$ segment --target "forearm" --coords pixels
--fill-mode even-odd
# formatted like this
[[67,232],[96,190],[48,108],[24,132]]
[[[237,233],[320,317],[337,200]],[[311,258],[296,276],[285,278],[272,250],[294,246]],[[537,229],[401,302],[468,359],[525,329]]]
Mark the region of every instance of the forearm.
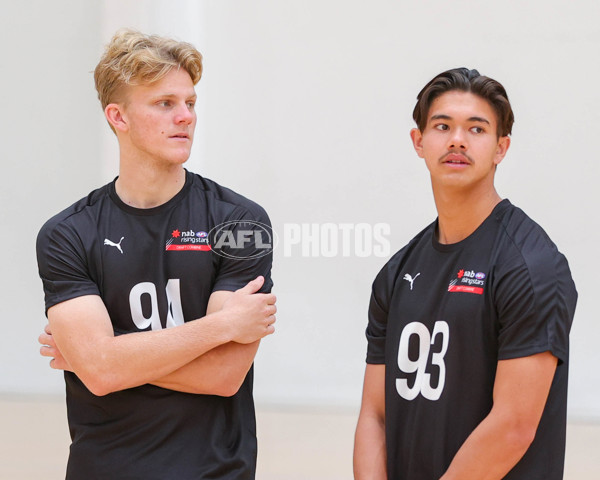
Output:
[[[63,365],[71,368],[94,394],[101,395],[157,381],[177,370],[216,347],[231,342],[242,344],[251,344],[274,332],[275,312],[275,295],[255,293],[264,282],[261,276],[235,292],[228,292],[227,296],[212,294],[211,299],[218,297],[223,302],[209,301],[210,311],[206,316],[171,328],[129,333],[115,337],[111,320],[100,296],[91,295],[74,298],[51,307],[47,312],[53,341],[64,359]],[[250,349],[252,359],[255,352]]]
[[532,443],[548,396],[558,359],[549,352],[545,352],[525,357],[498,361],[494,389],[492,410],[470,435],[458,451],[446,473],[442,476],[440,480],[494,480],[503,478],[519,461]]
[[365,372],[362,403],[355,436],[354,457],[354,472],[355,480],[387,480],[386,432],[385,427],[385,365],[367,364]]
[[358,423],[356,432],[354,450],[354,476],[355,480],[386,480],[387,478],[385,429],[384,420],[375,415],[366,415],[361,413]]
[[152,382],[173,372],[214,348],[230,341],[231,337],[226,328],[227,324],[220,318],[221,314],[216,313],[174,328],[156,331],[141,332],[104,339],[97,352],[101,360],[100,364],[104,370],[103,375],[108,381],[110,391],[120,390]]
[[260,342],[258,341],[251,344],[242,344],[231,342],[219,346],[209,351],[180,368],[152,382],[155,385],[168,389],[197,394],[206,394],[224,396],[231,396],[238,391],[252,365]]
[[[236,393],[244,380],[254,360],[260,341],[247,344],[231,342],[219,346],[207,352],[186,365],[151,383],[163,388],[197,394],[210,394],[222,396],[230,396]],[[217,291],[212,293],[207,306],[207,314],[220,311],[225,303],[234,293],[229,291]]]
[[496,414],[493,410],[471,434],[460,448],[447,471],[439,480],[498,480],[503,478],[525,454],[535,434],[535,428],[520,425],[509,415]]
[[163,330],[139,332],[114,336],[110,320],[99,298],[91,296],[78,299],[58,305],[49,310],[49,319],[56,344],[73,370],[90,390],[97,395],[104,395],[108,393],[149,383],[174,371],[208,351],[232,340],[232,334],[223,312],[217,312],[179,326]]

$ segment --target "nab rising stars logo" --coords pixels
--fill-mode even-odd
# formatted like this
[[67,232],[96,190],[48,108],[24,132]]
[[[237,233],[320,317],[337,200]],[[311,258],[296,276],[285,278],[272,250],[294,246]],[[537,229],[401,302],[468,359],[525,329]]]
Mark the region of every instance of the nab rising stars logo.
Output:
[[204,231],[185,230],[181,231],[176,229],[171,232],[171,236],[166,240],[166,251],[210,251],[211,249],[208,238],[208,233]]
[[457,273],[457,277],[451,280],[448,287],[448,292],[458,292],[471,293],[480,295],[483,294],[485,284],[486,274],[482,272],[475,273],[475,271],[471,270],[460,269]]
[[210,251],[223,257],[239,260],[258,258],[271,253],[275,246],[277,238],[270,225],[251,220],[232,220],[215,226],[208,232],[202,230],[198,231],[191,229],[173,229],[166,240],[165,251]]

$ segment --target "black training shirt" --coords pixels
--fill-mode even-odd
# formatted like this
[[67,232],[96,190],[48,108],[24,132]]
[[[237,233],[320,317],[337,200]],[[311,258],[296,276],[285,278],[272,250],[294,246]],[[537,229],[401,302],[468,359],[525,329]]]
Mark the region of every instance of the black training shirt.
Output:
[[[210,294],[218,290],[236,290],[261,274],[266,280],[261,292],[270,291],[272,284],[270,276],[272,253],[268,250],[268,238],[237,234],[239,230],[262,228],[261,235],[270,228],[268,216],[259,205],[205,178],[186,172],[186,183],[182,190],[168,202],[155,208],[139,209],[124,204],[116,194],[114,181],[99,189],[49,220],[40,231],[37,243],[38,264],[45,291],[46,309],[77,296],[99,295],[106,306],[116,335],[166,328],[204,316]],[[100,397],[93,395],[74,373],[65,372],[69,426],[72,440],[67,471],[67,479],[177,479],[254,479],[256,457],[256,439],[251,370],[237,393],[231,397],[187,394],[150,385],[144,385]]]
[[490,411],[497,363],[501,360],[523,357],[549,351],[559,360],[549,396],[534,442],[523,458],[505,478],[513,480],[562,480],[564,458],[569,346],[568,337],[573,317],[577,295],[566,260],[541,228],[520,210],[504,199],[474,233],[459,243],[448,245],[437,242],[436,221],[420,233],[385,265],[374,282],[369,311],[367,363],[386,365],[385,396],[388,475],[390,480],[432,480],[440,478],[465,440]]

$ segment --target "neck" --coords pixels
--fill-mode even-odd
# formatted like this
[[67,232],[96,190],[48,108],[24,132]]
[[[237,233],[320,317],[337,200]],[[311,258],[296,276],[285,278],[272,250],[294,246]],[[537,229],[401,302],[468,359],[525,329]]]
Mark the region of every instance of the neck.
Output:
[[481,192],[476,190],[468,192],[461,190],[454,190],[433,188],[435,202],[438,214],[438,241],[443,244],[452,244],[462,241],[475,231],[491,213],[496,205],[502,200],[493,186]]
[[167,202],[177,194],[183,187],[185,183],[185,171],[180,164],[159,167],[148,163],[128,162],[121,160],[118,178],[115,185],[117,195],[125,203],[131,206],[144,209],[158,206]]

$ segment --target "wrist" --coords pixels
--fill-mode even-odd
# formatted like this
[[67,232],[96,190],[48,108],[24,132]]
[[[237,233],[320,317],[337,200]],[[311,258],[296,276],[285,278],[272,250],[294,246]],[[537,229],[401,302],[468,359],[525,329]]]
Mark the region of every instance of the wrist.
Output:
[[222,309],[208,314],[204,317],[204,321],[210,325],[210,328],[214,333],[215,340],[220,344],[224,344],[233,341],[235,334],[234,330],[230,322],[227,321],[227,316]]

